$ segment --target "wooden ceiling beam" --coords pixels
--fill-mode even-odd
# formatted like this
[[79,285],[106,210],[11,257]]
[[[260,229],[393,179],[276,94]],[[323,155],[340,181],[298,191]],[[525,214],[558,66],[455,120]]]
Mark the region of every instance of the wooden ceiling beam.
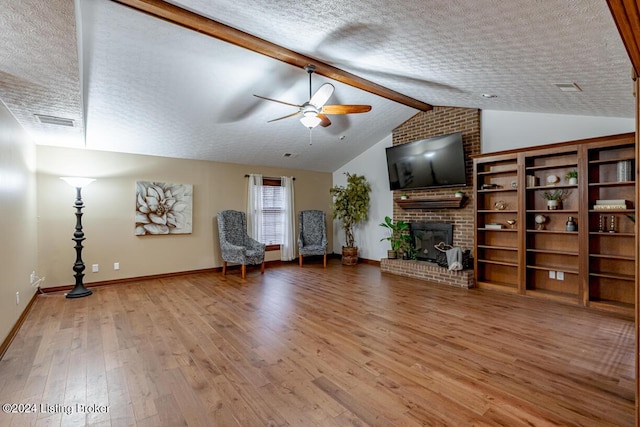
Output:
[[111,0],[118,3],[171,23],[232,44],[289,64],[301,68],[309,64],[315,65],[317,74],[410,107],[422,111],[428,111],[434,108],[431,105],[402,94],[330,65],[324,63],[314,58],[301,54],[213,20],[161,0]]
[[640,7],[636,0],[607,0],[607,3],[632,63],[636,75],[640,75]]

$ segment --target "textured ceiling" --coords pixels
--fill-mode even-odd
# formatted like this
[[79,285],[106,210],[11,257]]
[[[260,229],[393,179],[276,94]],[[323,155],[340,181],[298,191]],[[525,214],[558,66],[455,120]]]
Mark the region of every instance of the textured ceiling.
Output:
[[[330,104],[372,104],[371,113],[332,117],[332,126],[313,130],[313,145],[309,145],[309,132],[294,118],[267,124],[268,120],[296,111],[290,107],[253,98],[254,93],[296,104],[304,103],[310,95],[305,71],[168,23],[107,0],[76,0],[78,11],[71,0],[10,1],[0,12],[0,98],[38,143],[123,152],[327,171],[333,171],[391,133],[394,128],[415,114],[415,110],[337,82]],[[630,62],[604,0],[476,0],[470,1],[432,0],[255,1],[239,0],[185,0],[172,3],[357,75],[429,104],[502,110],[619,117],[634,117]],[[74,119],[78,127],[64,128],[37,123],[34,113]],[[555,83],[577,83],[583,92],[568,93],[557,90]],[[313,79],[314,90],[328,80],[316,75]],[[490,99],[481,97],[484,92],[498,96]],[[297,156],[284,158],[286,152]]]

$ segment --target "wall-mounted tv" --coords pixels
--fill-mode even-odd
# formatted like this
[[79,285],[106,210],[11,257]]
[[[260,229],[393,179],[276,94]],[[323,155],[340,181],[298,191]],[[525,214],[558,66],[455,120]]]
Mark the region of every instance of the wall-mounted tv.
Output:
[[466,186],[465,158],[461,131],[431,138],[419,140],[386,148],[387,161],[389,180],[391,190],[403,190],[458,186]]

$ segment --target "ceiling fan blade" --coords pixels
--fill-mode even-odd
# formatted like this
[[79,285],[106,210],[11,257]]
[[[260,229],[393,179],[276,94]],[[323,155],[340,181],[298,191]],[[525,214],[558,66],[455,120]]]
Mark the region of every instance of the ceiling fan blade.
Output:
[[372,107],[368,105],[326,105],[322,107],[321,112],[324,114],[343,114],[364,113],[370,111]]
[[302,108],[302,106],[274,99],[258,95],[254,94],[253,96],[254,96],[258,98],[274,102],[290,106],[298,108]]
[[327,127],[332,124],[331,123],[330,119],[325,115],[323,114],[318,114],[317,117],[321,119],[321,121],[319,125],[323,127]]
[[333,93],[335,89],[333,85],[329,83],[324,83],[314,94],[308,102],[319,109],[326,103]]
[[277,121],[291,117],[293,117],[300,114],[302,112],[298,111],[297,112],[281,117],[274,119],[268,121],[267,123],[271,123],[272,122]]

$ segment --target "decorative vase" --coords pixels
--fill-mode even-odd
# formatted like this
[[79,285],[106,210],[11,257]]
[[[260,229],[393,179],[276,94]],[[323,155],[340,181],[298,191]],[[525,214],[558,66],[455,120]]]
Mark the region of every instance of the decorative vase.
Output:
[[550,210],[556,210],[561,209],[561,202],[558,200],[547,200],[547,209]]
[[356,265],[358,262],[358,247],[344,247],[343,245],[342,250],[342,264],[345,265]]

